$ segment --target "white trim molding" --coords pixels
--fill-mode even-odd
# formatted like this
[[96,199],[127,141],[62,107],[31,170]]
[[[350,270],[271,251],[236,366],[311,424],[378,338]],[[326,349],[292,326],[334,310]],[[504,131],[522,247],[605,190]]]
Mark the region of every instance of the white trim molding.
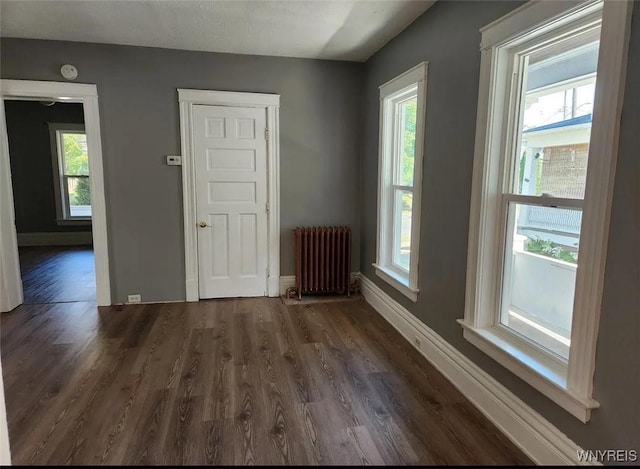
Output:
[[8,312],[23,303],[23,287],[20,272],[13,194],[6,122],[5,117],[4,105],[3,102],[0,106],[0,312]]
[[[506,436],[538,465],[569,465],[584,464],[577,459],[581,448],[529,406],[427,326],[389,296],[367,277],[360,276],[361,291],[366,301],[375,309],[413,346]],[[416,338],[420,340],[420,346],[416,346]]]
[[18,233],[17,236],[18,246],[62,246],[85,245],[91,245],[93,240],[92,234],[89,230],[84,232],[50,232],[28,233]]
[[6,404],[1,363],[0,364],[0,465],[5,466],[11,466],[11,453],[10,448],[8,427],[6,411]]
[[292,276],[281,276],[279,282],[279,291],[280,295],[285,295],[287,290],[287,289],[292,288],[295,286],[295,275],[290,275]]
[[596,346],[599,328],[613,191],[618,152],[619,134],[624,96],[629,43],[631,32],[631,19],[634,1],[604,1],[596,90],[591,137],[589,153],[598,157],[589,158],[584,209],[583,213],[580,250],[591,254],[578,263],[574,310],[582,313],[573,317],[567,386],[579,399],[588,400],[592,397],[595,366]]
[[[428,69],[428,62],[422,62],[379,87],[380,110],[379,123],[377,218],[377,244],[376,261],[373,265],[378,276],[409,298],[412,302],[417,302],[419,268],[418,263],[419,253],[422,182],[425,130]],[[400,145],[397,135],[401,121],[398,115],[398,107],[414,96],[416,100],[416,124],[413,177],[411,186],[400,186],[407,183],[398,180],[397,170],[393,168],[400,157]],[[412,196],[411,223],[409,264],[407,269],[394,262],[393,244],[394,234],[400,230],[401,221],[396,221],[395,198],[398,191],[410,192]]]
[[[92,207],[92,226],[96,281],[96,294],[98,307],[111,305],[111,288],[110,283],[106,205],[104,186],[104,174],[99,114],[97,86],[93,84],[16,80],[3,80],[1,82],[2,100],[51,100],[82,103],[84,112],[84,122],[87,139],[91,177],[90,184]],[[2,184],[3,190],[8,187],[8,194],[3,193],[0,199],[0,225],[10,227],[7,231],[14,232],[0,238],[0,264],[3,270],[0,285],[0,298],[12,298],[11,302],[1,305],[1,311],[8,311],[22,303],[22,298],[19,265],[15,264],[17,257],[17,237],[15,233],[15,215],[13,211],[13,197],[11,192],[8,142],[3,104],[3,111],[0,115],[0,140],[0,154],[0,181],[9,181],[9,184]],[[5,272],[5,255],[9,264]],[[11,277],[12,281],[8,282],[4,279]]]
[[[589,421],[592,410],[600,406],[593,396],[593,381],[614,178],[618,148],[618,137],[625,83],[632,3],[626,0],[616,1],[587,0],[568,2],[532,1],[482,29],[480,78],[468,244],[467,282],[464,319],[460,321],[466,339],[584,423]],[[505,155],[515,155],[519,150],[516,135],[518,107],[523,77],[514,72],[524,50],[579,31],[596,31],[601,27],[596,89],[589,151],[594,157],[589,158],[584,199],[567,200],[515,194],[509,179],[515,163]],[[561,358],[512,332],[500,323],[502,280],[510,266],[505,250],[511,241],[507,224],[507,213],[511,202],[547,206],[570,207],[583,211],[580,238],[580,258],[577,265],[569,355]]]
[[131,303],[129,302],[116,303],[113,305],[121,306],[128,305],[126,306],[144,305],[161,304],[165,304],[184,303],[184,301],[182,300],[166,300],[164,301],[151,301],[147,302],[143,301]]
[[419,290],[408,285],[406,279],[398,274],[398,273],[386,267],[374,263],[373,265],[376,275],[395,288],[401,293],[412,301],[416,303]]
[[514,374],[557,404],[584,423],[589,420],[591,411],[599,407],[599,403],[593,399],[582,399],[577,395],[567,391],[567,381],[566,368],[562,368],[542,354],[535,355],[535,352],[523,352],[520,348],[512,346],[512,340],[492,329],[474,328],[460,320],[458,321],[463,327],[463,337]]
[[483,50],[502,45],[513,37],[531,34],[543,34],[552,28],[556,28],[570,21],[569,16],[577,13],[586,16],[602,8],[601,0],[571,0],[563,2],[532,0],[480,29],[482,35],[480,49]]
[[280,290],[280,191],[280,168],[279,115],[280,95],[272,94],[202,90],[177,89],[180,109],[180,121],[182,164],[185,252],[185,274],[186,302],[199,301],[197,234],[194,150],[194,144],[192,136],[193,126],[193,105],[207,105],[264,108],[266,112],[268,134],[267,147],[267,193],[269,207],[268,220],[268,261],[267,296],[278,297]]

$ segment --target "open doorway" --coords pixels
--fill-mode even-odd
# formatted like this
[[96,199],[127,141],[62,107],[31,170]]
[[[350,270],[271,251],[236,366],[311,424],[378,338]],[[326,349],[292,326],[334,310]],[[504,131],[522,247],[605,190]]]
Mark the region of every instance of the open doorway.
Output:
[[96,302],[99,307],[111,304],[107,243],[106,216],[97,90],[95,85],[68,83],[2,80],[2,104],[0,115],[0,177],[2,184],[0,202],[0,312],[10,311],[22,303],[35,304],[81,301]]
[[4,102],[12,180],[15,219],[24,304],[38,304],[96,300],[96,288],[91,226],[91,206],[89,156],[85,129],[83,104],[53,101],[8,100]]

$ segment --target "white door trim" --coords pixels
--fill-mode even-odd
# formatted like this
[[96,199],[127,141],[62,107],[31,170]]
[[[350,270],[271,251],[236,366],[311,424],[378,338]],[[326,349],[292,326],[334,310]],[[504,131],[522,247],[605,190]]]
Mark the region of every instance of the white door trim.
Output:
[[22,282],[20,277],[12,186],[11,179],[8,140],[4,110],[4,100],[31,100],[54,99],[63,102],[83,103],[85,125],[89,154],[89,163],[91,171],[90,186],[92,202],[92,226],[96,281],[96,294],[98,306],[110,306],[111,302],[105,191],[97,87],[93,84],[16,80],[2,79],[1,83],[2,111],[0,115],[0,188],[0,224],[3,228],[0,234],[0,312],[10,311],[23,302]]
[[267,142],[267,198],[269,206],[268,221],[268,263],[267,296],[276,298],[279,294],[280,253],[280,222],[279,207],[280,197],[279,164],[280,156],[279,133],[279,109],[280,95],[255,93],[178,89],[178,97],[180,109],[180,122],[182,165],[184,224],[186,301],[199,301],[196,202],[194,148],[192,135],[193,129],[193,105],[205,105],[265,108],[267,115],[267,127],[269,134]]

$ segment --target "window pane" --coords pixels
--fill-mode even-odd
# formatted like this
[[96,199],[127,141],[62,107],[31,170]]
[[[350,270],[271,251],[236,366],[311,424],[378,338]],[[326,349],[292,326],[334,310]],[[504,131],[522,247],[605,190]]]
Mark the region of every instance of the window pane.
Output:
[[575,103],[573,117],[577,117],[591,114],[593,110],[595,93],[595,76],[589,83],[575,88]]
[[399,118],[398,141],[399,139],[398,158],[398,166],[396,170],[396,182],[398,185],[413,186],[415,148],[416,122],[417,98],[413,97],[396,105],[397,109],[396,111]]
[[561,357],[568,358],[580,234],[581,211],[512,203],[509,208],[507,246],[504,272],[501,323]]
[[599,41],[599,30],[594,30],[579,36],[555,43],[523,58],[526,64],[522,79],[526,86],[522,101],[522,118],[518,141],[520,142],[514,167],[514,191],[519,194],[540,196],[545,195],[557,197],[582,199],[584,195],[594,99]]
[[86,134],[76,133],[62,133],[63,146],[64,150],[64,174],[73,176],[80,175],[88,176],[89,174],[88,156]]
[[409,272],[410,261],[411,241],[412,196],[412,192],[403,190],[396,189],[394,195],[394,210],[393,251],[393,264]]
[[67,176],[66,180],[69,199],[69,215],[72,217],[91,217],[91,199],[89,183],[89,177],[81,176],[83,177]]

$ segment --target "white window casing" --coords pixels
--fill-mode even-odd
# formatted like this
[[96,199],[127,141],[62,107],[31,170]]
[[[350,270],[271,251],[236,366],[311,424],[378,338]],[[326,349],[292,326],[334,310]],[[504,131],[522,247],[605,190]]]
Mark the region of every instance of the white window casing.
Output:
[[[380,116],[378,202],[377,231],[378,232],[376,261],[373,265],[377,275],[413,301],[417,301],[418,268],[422,180],[425,128],[426,94],[428,63],[422,62],[399,76],[380,86]],[[416,98],[416,122],[413,179],[412,186],[403,186],[394,180],[394,165],[398,164],[401,152],[397,140],[398,123],[395,108],[405,100]],[[408,269],[395,263],[392,242],[394,228],[398,234],[399,227],[394,218],[394,199],[396,192],[411,193],[412,198],[410,246]]]
[[[590,1],[568,2],[531,1],[482,29],[480,78],[470,218],[465,315],[462,323],[465,338],[583,422],[590,420],[591,410],[600,406],[593,398],[593,378],[612,195],[618,144],[618,132],[623,100],[632,5],[630,1]],[[512,87],[511,58],[519,48],[598,21],[602,18],[594,105],[585,194],[584,199],[575,201],[544,199],[544,204],[551,207],[559,201],[562,206],[582,209],[582,225],[580,237],[580,257],[577,268],[569,355],[566,361],[560,360],[496,326],[499,317],[502,271],[507,233],[504,205],[504,182],[512,169],[505,158],[513,152],[506,146],[514,144],[512,106],[517,93]],[[513,202],[526,202],[528,197],[511,194],[506,197]]]
[[71,124],[49,123],[49,127],[53,172],[55,201],[56,205],[56,223],[59,225],[91,225],[91,216],[72,216],[70,210],[69,197],[68,192],[65,186],[66,178],[63,171],[64,165],[64,148],[61,138],[62,134],[85,134],[85,128],[84,124]]

